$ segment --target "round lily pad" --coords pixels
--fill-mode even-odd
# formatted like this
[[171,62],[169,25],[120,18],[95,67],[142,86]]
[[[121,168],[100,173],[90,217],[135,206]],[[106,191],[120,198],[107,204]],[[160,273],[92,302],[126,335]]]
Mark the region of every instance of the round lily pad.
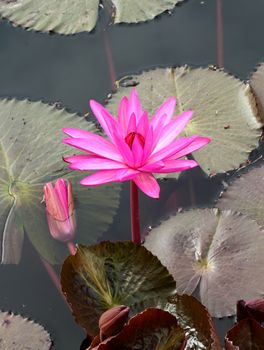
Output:
[[[143,72],[139,75],[125,77],[119,81],[117,91],[109,101],[108,107],[115,116],[121,96],[130,94],[132,86],[136,85],[144,110],[148,111],[150,118],[165,99],[175,95],[177,102],[177,108],[175,115],[180,113],[184,110],[192,109],[194,114],[191,120],[183,132],[183,136],[199,135],[211,138],[211,143],[202,149],[193,153],[193,157],[207,174],[221,173],[236,168],[248,159],[249,152],[257,146],[261,132],[260,128],[262,124],[258,120],[258,115],[255,98],[251,92],[249,86],[238,79],[220,70],[213,70],[206,68],[198,68],[194,69],[185,66],[176,68],[161,68]],[[173,173],[163,177],[174,177]]]
[[98,324],[99,319],[102,313],[114,306],[119,305],[125,305],[131,307],[131,315],[141,311],[147,306],[155,306],[159,300],[175,293],[175,282],[165,267],[161,265],[160,261],[142,246],[135,245],[131,242],[101,242],[100,244],[92,246],[78,246],[77,253],[73,256],[69,256],[65,261],[62,268],[61,277],[62,288],[71,307],[77,322],[84,327],[89,335],[94,336],[99,333]]
[[236,210],[244,214],[249,216],[253,219],[257,221],[260,226],[264,227],[264,200],[263,202],[264,194],[264,163],[259,167],[254,168],[248,171],[248,173],[242,175],[233,182],[221,196],[221,197],[217,203],[217,207],[221,209],[229,209]]
[[[100,0],[76,0],[70,3],[66,0],[5,0],[0,2],[0,14],[13,22],[26,28],[45,32],[52,31],[63,34],[72,34],[86,31],[90,31],[95,27],[98,17]],[[111,10],[114,23],[118,23],[122,22],[129,23],[135,23],[152,19],[166,10],[171,10],[178,3],[183,0],[105,0],[105,6]]]
[[264,243],[264,233],[256,222],[243,215],[229,211],[221,211],[214,209],[197,209],[178,214],[161,223],[158,227],[153,229],[147,237],[145,244],[146,248],[159,258],[163,265],[167,267],[177,283],[177,291],[181,294],[191,294],[195,292],[199,297],[201,301],[207,308],[212,316],[219,317],[234,315],[236,311],[236,304],[238,300],[259,298],[263,295],[264,285],[264,278],[262,272],[264,261],[263,249]]
[[82,174],[78,172],[69,172],[66,165],[63,161],[62,156],[69,155],[70,149],[61,142],[63,135],[61,127],[77,127],[94,132],[98,132],[93,123],[87,121],[83,118],[40,102],[9,100],[0,100],[0,229],[0,254],[3,263],[18,263],[20,259],[24,230],[41,255],[52,263],[60,263],[67,253],[65,245],[56,241],[50,236],[45,213],[45,205],[43,201],[43,185],[47,182],[55,180],[60,177],[65,176],[72,179],[78,223],[78,229],[77,238],[79,242],[88,243],[94,243],[108,227],[112,220],[119,203],[119,186],[115,184],[94,188],[87,189],[79,184]]
[[49,333],[40,325],[19,315],[15,315],[12,313],[0,312],[0,349],[3,350],[50,350],[52,346],[52,342]]

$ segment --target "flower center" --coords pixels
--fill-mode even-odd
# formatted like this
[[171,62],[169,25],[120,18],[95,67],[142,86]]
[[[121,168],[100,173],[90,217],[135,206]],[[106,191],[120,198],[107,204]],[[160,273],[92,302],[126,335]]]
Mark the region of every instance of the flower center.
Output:
[[140,133],[134,132],[130,132],[125,138],[126,143],[129,145],[129,146],[131,150],[135,139],[137,138],[137,139],[142,147],[143,148],[145,144],[145,139]]

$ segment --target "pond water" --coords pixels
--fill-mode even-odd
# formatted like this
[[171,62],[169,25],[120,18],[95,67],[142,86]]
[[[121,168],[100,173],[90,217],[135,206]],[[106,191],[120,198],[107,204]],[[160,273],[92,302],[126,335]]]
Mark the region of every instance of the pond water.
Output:
[[[48,103],[59,102],[69,110],[83,114],[89,112],[88,101],[92,98],[102,102],[111,90],[111,79],[106,48],[110,48],[115,75],[119,77],[157,66],[178,65],[206,66],[217,63],[216,0],[190,0],[185,2],[171,14],[165,14],[153,21],[138,25],[128,25],[106,26],[107,19],[101,16],[98,26],[92,33],[80,34],[72,36],[49,35],[40,33],[28,32],[18,27],[14,27],[3,19],[0,24],[0,65],[1,69],[0,90],[0,97],[15,97],[19,99],[41,100]],[[26,238],[23,250],[21,263],[17,266],[0,266],[0,308],[22,314],[35,320],[44,326],[51,334],[57,350],[78,349],[85,336],[82,330],[76,325],[68,308],[55,288],[42,264],[38,255]],[[264,12],[264,2],[260,0],[222,0],[224,40],[224,68],[241,79],[247,79],[258,63],[264,60],[264,47],[262,43],[264,28],[263,16]],[[157,224],[160,219],[181,207],[189,207],[193,205],[212,205],[221,187],[222,178],[206,179],[198,169],[185,174],[179,182],[168,180],[161,183],[161,197],[158,202],[140,195],[142,229]],[[119,240],[130,238],[129,215],[129,197],[128,184],[123,184],[119,209],[113,223],[103,237],[105,239]],[[222,336],[232,323],[231,319],[217,321],[218,329]]]

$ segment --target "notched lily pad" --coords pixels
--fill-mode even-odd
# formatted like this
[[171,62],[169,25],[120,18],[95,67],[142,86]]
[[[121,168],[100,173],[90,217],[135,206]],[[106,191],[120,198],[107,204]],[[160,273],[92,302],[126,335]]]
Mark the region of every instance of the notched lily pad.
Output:
[[[203,68],[192,69],[186,66],[181,67],[156,69],[144,72],[139,75],[134,75],[120,80],[117,91],[109,101],[108,107],[115,116],[121,96],[130,94],[131,85],[137,85],[137,90],[144,109],[148,111],[150,117],[161,103],[170,96],[175,96],[177,100],[177,108],[175,115],[185,110],[192,109],[195,114],[183,132],[183,136],[190,136],[196,134],[211,138],[211,143],[202,149],[193,153],[193,157],[207,174],[224,172],[234,169],[247,160],[250,151],[257,147],[261,132],[260,128],[262,124],[258,120],[258,115],[255,98],[251,92],[249,86],[238,79],[220,70],[215,71]],[[174,173],[168,176],[173,177]]]
[[260,226],[264,227],[264,200],[263,202],[264,194],[264,163],[259,167],[253,168],[247,173],[242,175],[233,182],[221,196],[217,203],[217,207],[223,210],[226,209],[236,210],[250,217],[257,222]]
[[68,257],[65,261],[62,268],[61,277],[62,288],[71,307],[77,322],[84,327],[89,335],[94,336],[99,333],[98,324],[99,319],[102,313],[112,307],[118,305],[128,305],[131,309],[131,315],[143,310],[147,306],[155,306],[161,298],[165,298],[170,295],[175,291],[175,282],[165,267],[161,265],[160,261],[143,247],[134,245],[132,242],[119,242],[115,243],[107,242],[101,242],[100,244],[92,246],[79,246],[76,255]]
[[[95,27],[98,17],[99,7],[101,0],[76,0],[72,2],[65,0],[0,0],[0,14],[13,22],[26,28],[45,32],[52,31],[63,34],[72,34],[86,31],[90,31]],[[111,9],[114,23],[118,23],[122,22],[129,23],[135,23],[152,19],[166,10],[170,10],[178,3],[183,0],[105,0],[105,5]]]
[[168,312],[161,310],[162,309],[149,308],[138,314],[132,318],[119,334],[100,344],[96,349],[99,350],[119,350],[121,349],[132,350],[136,349],[141,350],[151,350],[156,349],[163,350],[167,350],[171,349],[176,350],[181,350],[185,349],[185,337],[183,329],[179,326],[175,317]]
[[[43,186],[46,182],[55,180],[60,177],[65,176],[72,179],[78,218],[78,240],[87,244],[95,242],[100,235],[107,229],[112,220],[119,203],[119,188],[116,184],[95,188],[85,188],[79,184],[82,174],[75,172],[70,173],[67,169],[67,165],[63,162],[62,157],[69,153],[68,147],[61,142],[62,136],[61,127],[78,127],[94,132],[98,132],[93,123],[89,122],[75,114],[68,113],[64,110],[59,110],[52,106],[39,102],[8,100],[0,100],[0,241],[0,257],[2,257],[2,263],[18,263],[20,259],[24,230],[36,248],[45,259],[49,260],[52,264],[61,262],[67,251],[64,245],[51,238],[46,221],[45,208],[43,201]],[[87,227],[91,228],[87,234]]]
[[264,233],[256,222],[242,215],[228,211],[221,211],[213,209],[199,209],[185,212],[172,217],[150,232],[146,238],[145,247],[160,259],[161,263],[166,266],[177,282],[177,291],[181,294],[185,293],[191,295],[195,291],[212,316],[222,317],[236,314],[236,302],[241,299],[254,299],[259,298],[263,295],[264,287],[264,278],[262,272],[264,261],[263,249],[264,243]]
[[252,319],[244,319],[234,326],[227,334],[225,340],[226,350],[250,350],[248,349],[255,350],[262,350],[264,342],[264,329],[259,323]]
[[52,342],[50,336],[46,330],[40,325],[30,320],[24,318],[19,315],[15,315],[12,313],[0,312],[0,350],[50,350],[52,346]]
[[186,350],[196,349],[217,350],[221,350],[221,344],[216,332],[212,318],[207,310],[197,299],[192,296],[186,295],[180,295],[176,294],[175,296],[169,298],[169,302],[165,309],[175,315],[177,319],[180,326],[185,330],[187,343],[185,349]]

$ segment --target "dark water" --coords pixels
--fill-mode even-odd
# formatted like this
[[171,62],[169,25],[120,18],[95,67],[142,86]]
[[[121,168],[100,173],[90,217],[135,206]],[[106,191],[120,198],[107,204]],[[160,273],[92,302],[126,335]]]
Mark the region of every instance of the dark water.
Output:
[[[116,73],[118,77],[153,67],[158,66],[190,64],[196,66],[205,66],[216,63],[216,0],[190,0],[177,7],[172,15],[165,14],[154,21],[139,25],[123,25],[107,27],[107,31],[103,34],[106,19],[101,17],[99,25],[93,33],[70,36],[51,35],[29,32],[19,28],[14,28],[6,21],[0,22],[0,97],[13,97],[50,102],[60,101],[69,110],[84,113],[88,111],[88,102],[92,97],[102,102],[111,88],[111,82],[104,43],[104,34],[111,48]],[[70,350],[79,348],[84,335],[73,319],[67,307],[50,280],[30,243],[26,241],[24,246],[22,262],[19,266],[0,266],[0,309],[13,311],[32,318],[45,326],[51,333],[56,349]],[[243,79],[247,79],[258,63],[264,60],[263,30],[264,0],[222,0],[224,24],[224,65],[227,70]],[[155,224],[162,217],[181,206],[200,205],[212,205],[217,192],[221,186],[221,179],[207,180],[196,170],[191,173],[186,173],[179,182],[167,181],[161,184],[161,200],[156,202],[141,195],[141,212],[142,228]],[[124,183],[120,208],[113,224],[103,238],[111,239],[129,239],[129,221],[128,186]],[[222,336],[231,323],[231,320],[216,321]]]

